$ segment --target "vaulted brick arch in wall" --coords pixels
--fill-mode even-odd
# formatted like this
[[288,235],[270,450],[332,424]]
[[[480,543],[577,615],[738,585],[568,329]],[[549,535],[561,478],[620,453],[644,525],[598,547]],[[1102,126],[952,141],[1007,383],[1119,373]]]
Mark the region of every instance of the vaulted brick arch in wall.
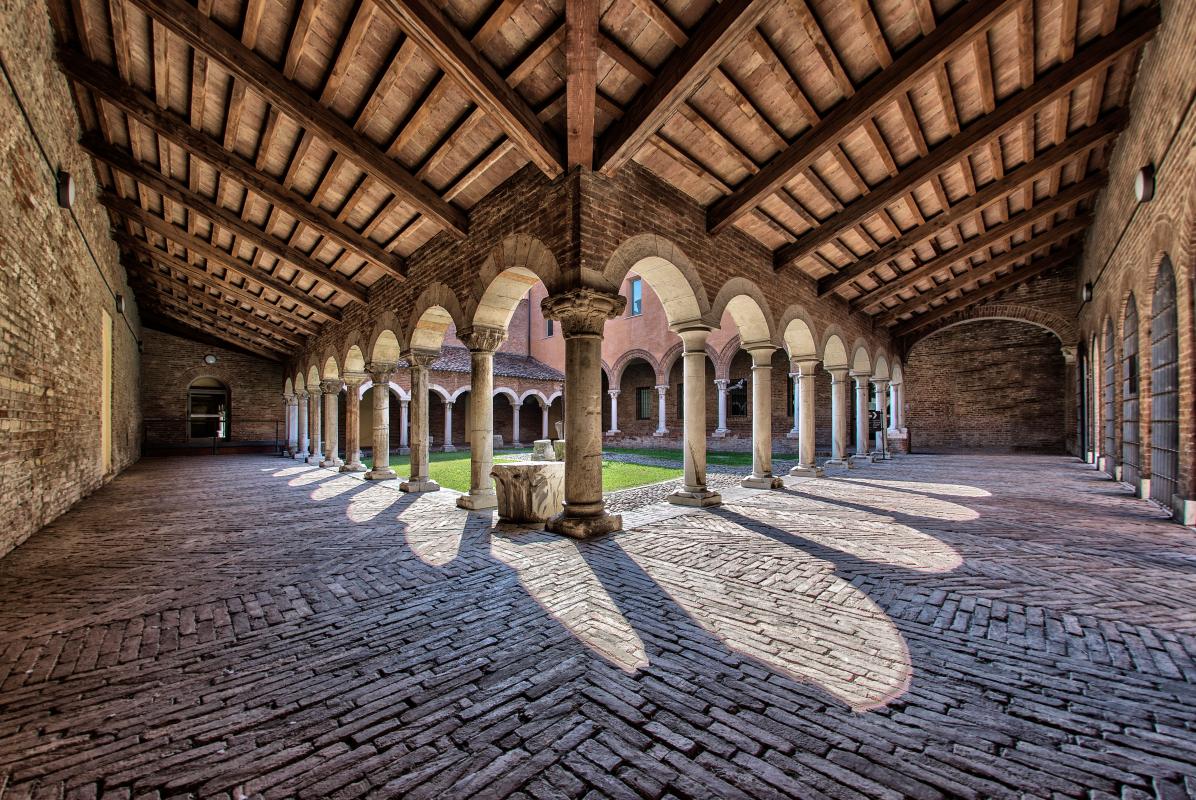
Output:
[[908,352],[921,340],[953,326],[984,320],[1009,320],[1025,322],[1045,329],[1055,334],[1062,346],[1075,346],[1080,340],[1079,330],[1074,322],[1060,315],[1044,309],[1022,304],[992,304],[969,308],[946,319],[939,324],[928,328],[907,340],[906,347]]

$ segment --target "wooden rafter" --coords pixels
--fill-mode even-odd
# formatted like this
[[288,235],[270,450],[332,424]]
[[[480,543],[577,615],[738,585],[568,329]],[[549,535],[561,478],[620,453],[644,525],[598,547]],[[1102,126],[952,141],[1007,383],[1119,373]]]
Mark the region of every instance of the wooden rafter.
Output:
[[561,148],[527,103],[480,53],[431,0],[374,0],[425,53],[470,96],[477,105],[486,111],[538,168],[553,179],[562,172]]
[[[876,113],[879,107],[905,92],[929,70],[934,69],[958,48],[966,45],[991,25],[997,17],[1011,8],[1017,0],[978,0],[963,4],[931,34],[920,40],[876,77],[825,116],[822,121],[781,152],[731,195],[715,203],[708,211],[707,226],[711,232],[719,232],[742,215],[747,208],[755,206],[813,163],[842,139]],[[874,19],[870,28],[876,28]]]
[[[271,339],[255,333],[248,328],[233,321],[222,318],[217,314],[196,306],[189,301],[174,297],[145,282],[139,285],[143,297],[149,297],[155,304],[195,318],[203,322],[205,326],[192,326],[214,334],[218,332],[239,341],[243,348],[247,343],[261,354],[269,353],[283,355],[288,353],[286,347]],[[135,278],[134,285],[138,286]]]
[[598,32],[598,0],[566,0],[566,105],[567,167],[580,166],[587,170],[592,169],[596,118]]
[[1146,7],[1131,13],[1113,33],[1087,44],[1071,59],[1046,72],[1028,88],[1017,92],[998,105],[992,113],[981,117],[924,156],[904,166],[899,174],[883,182],[792,244],[779,248],[774,257],[775,265],[780,268],[794,263],[866,219],[894,200],[961,159],[974,149],[1034,112],[1041,106],[1057,98],[1108,65],[1111,61],[1140,46],[1153,35],[1160,19],[1157,7]]
[[629,161],[649,139],[727,56],[743,37],[752,30],[776,0],[723,0],[705,16],[698,28],[687,41],[672,54],[659,71],[658,77],[637,96],[635,102],[621,119],[610,127],[599,143],[596,167],[609,175]]
[[1078,133],[1062,144],[1054,146],[1029,162],[1025,163],[922,224],[905,232],[873,252],[832,275],[819,279],[818,294],[823,295],[839,288],[889,262],[901,254],[963,221],[985,208],[1008,197],[1024,185],[1035,181],[1045,173],[1103,143],[1119,133],[1128,122],[1128,111],[1120,108],[1102,122]]
[[389,189],[442,227],[459,236],[465,236],[468,226],[465,215],[443,199],[394,160],[385,156],[374,143],[365,138],[328,109],[314,101],[309,95],[258,54],[184,0],[129,0],[193,48],[218,61],[239,79],[253,86],[255,90],[302,126],[315,132],[331,147],[350,158]]

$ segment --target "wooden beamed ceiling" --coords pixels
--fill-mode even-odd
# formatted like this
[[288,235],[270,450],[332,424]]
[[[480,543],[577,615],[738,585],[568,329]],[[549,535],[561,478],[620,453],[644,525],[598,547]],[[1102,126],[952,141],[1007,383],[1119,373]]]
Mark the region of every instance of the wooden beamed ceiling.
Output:
[[548,5],[521,0],[298,0],[287,10],[266,0],[48,0],[60,38],[59,59],[72,86],[118,244],[143,300],[157,313],[273,358],[292,350],[384,279],[405,280],[405,260],[438,233],[467,237],[469,208],[528,163],[551,178],[577,166],[613,174],[635,162],[704,205],[711,232],[737,229],[773,252],[777,270],[796,270],[902,336],[1051,268],[1075,262],[1118,133],[1124,129],[1137,54],[1160,22],[1151,0],[803,0],[570,0]]

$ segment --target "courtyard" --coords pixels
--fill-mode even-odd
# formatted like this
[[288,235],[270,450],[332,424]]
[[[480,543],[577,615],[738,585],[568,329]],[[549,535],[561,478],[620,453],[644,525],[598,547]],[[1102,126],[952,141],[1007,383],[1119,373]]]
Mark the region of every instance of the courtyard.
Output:
[[779,492],[728,487],[718,509],[686,509],[655,500],[623,510],[625,531],[583,542],[536,531],[494,531],[491,516],[456,509],[453,492],[407,495],[357,477],[266,456],[143,459],[0,561],[0,793],[6,798],[43,797],[838,797],[1180,797],[1196,791],[1196,537],[1153,505],[1074,458],[987,456],[908,456],[815,480],[789,479]]

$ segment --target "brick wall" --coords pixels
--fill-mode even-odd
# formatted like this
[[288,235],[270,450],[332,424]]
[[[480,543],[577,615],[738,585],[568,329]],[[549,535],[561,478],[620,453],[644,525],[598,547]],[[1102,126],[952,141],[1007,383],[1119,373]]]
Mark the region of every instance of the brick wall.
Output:
[[[0,15],[0,56],[12,81],[0,80],[0,220],[0,405],[0,555],[4,554],[139,457],[138,360],[139,317],[108,231],[107,215],[95,199],[97,189],[90,161],[75,144],[80,133],[71,95],[52,58],[53,40],[45,4],[34,0],[12,0]],[[102,327],[104,310],[112,317],[111,466],[105,471],[101,445]],[[73,174],[77,188],[74,217],[55,203],[55,171],[60,168]],[[115,311],[114,292],[127,299],[124,316]],[[19,105],[30,115],[28,125]]]
[[[229,388],[230,404],[229,438],[233,442],[274,441],[276,425],[280,436],[285,439],[285,414],[281,388],[285,380],[283,365],[244,352],[199,342],[146,327],[143,333],[143,350],[141,370],[141,402],[145,420],[146,446],[188,444],[187,414],[188,388],[198,378],[214,378]],[[216,364],[210,365],[203,361],[208,354],[216,356]]]
[[907,424],[912,452],[992,451],[1064,453],[1065,439],[1064,416],[1065,365],[1058,338],[1052,332],[1022,321],[982,320],[947,328],[919,341],[910,352],[905,375],[908,409]]

